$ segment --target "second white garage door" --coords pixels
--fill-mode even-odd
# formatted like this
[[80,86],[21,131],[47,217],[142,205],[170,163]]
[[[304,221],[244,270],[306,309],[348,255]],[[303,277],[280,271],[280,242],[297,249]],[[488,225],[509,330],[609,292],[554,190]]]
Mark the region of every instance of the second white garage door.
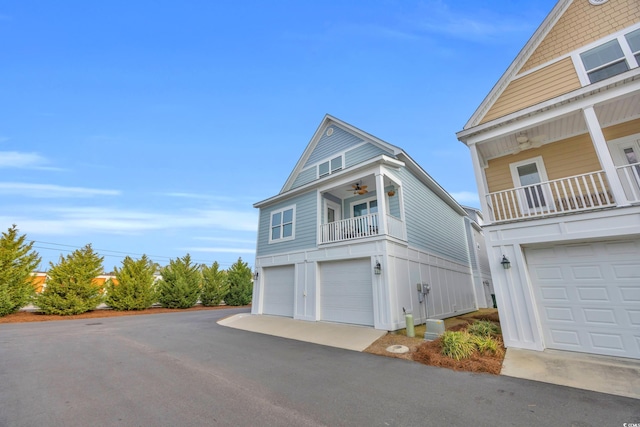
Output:
[[329,321],[370,326],[374,325],[372,276],[372,271],[370,259],[351,260],[320,263],[321,319]]
[[263,269],[264,290],[263,307],[263,313],[266,314],[293,317],[294,311],[294,296],[295,268],[292,264],[287,266],[269,267]]
[[558,349],[640,359],[640,239],[528,248],[524,250],[526,257],[546,347]]

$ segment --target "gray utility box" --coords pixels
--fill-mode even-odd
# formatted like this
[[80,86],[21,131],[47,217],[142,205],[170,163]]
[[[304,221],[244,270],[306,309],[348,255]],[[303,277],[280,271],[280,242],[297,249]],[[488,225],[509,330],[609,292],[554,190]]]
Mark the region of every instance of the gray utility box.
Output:
[[431,341],[436,339],[444,333],[445,329],[445,325],[443,320],[435,319],[427,319],[425,324],[426,330],[424,335],[424,339]]

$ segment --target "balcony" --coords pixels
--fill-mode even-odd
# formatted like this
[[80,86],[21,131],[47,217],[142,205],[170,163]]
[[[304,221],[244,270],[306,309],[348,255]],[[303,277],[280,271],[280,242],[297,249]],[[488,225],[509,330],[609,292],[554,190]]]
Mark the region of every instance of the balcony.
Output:
[[[351,218],[349,218],[320,225],[320,229],[319,233],[320,239],[320,244],[343,242],[372,237],[382,235],[380,224],[380,217],[378,213],[374,213]],[[398,219],[389,215],[385,215],[386,221],[386,235],[397,238],[402,240],[406,240],[406,236],[404,223]]]
[[[609,187],[604,170],[590,173],[564,178],[487,194],[487,200],[493,222],[502,222],[544,217],[555,215],[599,209],[616,206],[616,202],[609,191]],[[629,170],[627,166],[619,168],[621,177],[626,176],[630,192],[634,189],[638,189],[638,169]],[[640,189],[636,194],[636,201],[640,201]]]

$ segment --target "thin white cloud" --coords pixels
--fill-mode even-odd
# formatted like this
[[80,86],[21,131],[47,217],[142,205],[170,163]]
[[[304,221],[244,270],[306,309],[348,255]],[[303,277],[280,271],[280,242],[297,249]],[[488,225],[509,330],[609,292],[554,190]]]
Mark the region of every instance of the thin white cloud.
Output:
[[194,240],[219,242],[245,244],[255,244],[257,240],[253,239],[239,239],[231,237],[203,237],[197,236],[199,237],[194,237]]
[[195,253],[199,252],[204,253],[231,253],[252,254],[256,253],[254,249],[231,248],[225,247],[190,247],[186,248],[180,248],[180,250]]
[[50,184],[36,184],[12,182],[0,182],[0,195],[16,195],[34,198],[71,198],[84,197],[107,196],[116,196],[122,193],[117,190],[108,190],[79,187],[67,187]]
[[0,151],[0,168],[40,168],[45,167],[48,162],[47,159],[37,153],[29,153],[14,151]]
[[93,233],[120,235],[139,235],[154,231],[192,229],[199,229],[255,232],[257,228],[257,215],[254,211],[194,210],[184,210],[179,212],[165,213],[111,208],[93,207],[51,207],[39,206],[35,215],[20,215],[0,217],[0,229],[16,223],[24,233],[48,235],[79,235]]
[[479,198],[476,192],[463,191],[459,192],[453,192],[449,194],[457,201],[462,204],[469,204],[474,203],[479,204]]

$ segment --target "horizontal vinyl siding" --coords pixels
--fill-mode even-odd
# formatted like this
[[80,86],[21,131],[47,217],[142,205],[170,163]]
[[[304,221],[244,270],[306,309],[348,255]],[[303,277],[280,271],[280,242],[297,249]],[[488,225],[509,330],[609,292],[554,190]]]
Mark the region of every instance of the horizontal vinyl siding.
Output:
[[[256,255],[257,257],[265,255],[284,253],[312,248],[315,248],[317,244],[317,211],[316,207],[317,195],[316,191],[312,191],[291,199],[260,209],[258,236],[258,241]],[[269,239],[271,212],[292,205],[296,207],[294,226],[295,226],[295,239],[292,240],[269,244]]]
[[299,173],[291,187],[292,189],[299,187],[312,181],[316,179],[317,175],[317,167],[313,167],[306,170],[304,170]]
[[464,217],[457,213],[447,204],[422,183],[405,167],[399,170],[399,176],[403,183],[403,195],[408,244],[468,265],[469,261],[464,221]]
[[475,253],[477,249],[474,243],[474,238],[473,240],[474,232],[473,228],[471,225],[471,220],[466,218],[464,222],[465,224],[465,231],[467,234],[467,241],[468,249],[470,256],[470,262],[471,266],[474,270],[478,268],[477,262],[476,261],[476,257],[470,255]]
[[510,82],[508,86],[484,117],[482,122],[486,122],[564,94],[581,87],[579,79],[570,57],[566,58],[540,70]]
[[375,157],[382,154],[391,155],[388,151],[384,150],[377,146],[369,143],[358,147],[345,153],[345,168],[349,167]]
[[509,164],[533,158],[538,156],[542,156],[549,180],[553,180],[595,171],[602,169],[594,147],[588,134],[584,134],[572,138],[545,145],[539,148],[526,150],[517,154],[489,160],[488,166],[485,170],[489,192],[493,192],[512,189],[514,185]]
[[574,0],[572,3],[545,38],[536,49],[523,67],[522,71],[528,70],[566,54],[615,32],[619,31],[640,21],[640,2],[636,0],[613,0],[598,6],[591,6],[587,0]]
[[[390,215],[400,219],[401,214],[400,212],[399,197],[397,189],[396,188],[396,193],[395,195],[391,197],[387,197],[388,203],[388,207]],[[388,187],[384,190],[387,192],[392,188]]]
[[607,141],[616,139],[635,134],[640,132],[640,119],[636,119],[623,123],[605,128],[603,131],[604,136]]
[[334,125],[330,127],[334,129],[334,130],[331,136],[327,136],[325,131],[304,166],[305,168],[309,166],[324,160],[328,160],[333,156],[346,150],[355,145],[360,144],[363,140],[344,130]]

